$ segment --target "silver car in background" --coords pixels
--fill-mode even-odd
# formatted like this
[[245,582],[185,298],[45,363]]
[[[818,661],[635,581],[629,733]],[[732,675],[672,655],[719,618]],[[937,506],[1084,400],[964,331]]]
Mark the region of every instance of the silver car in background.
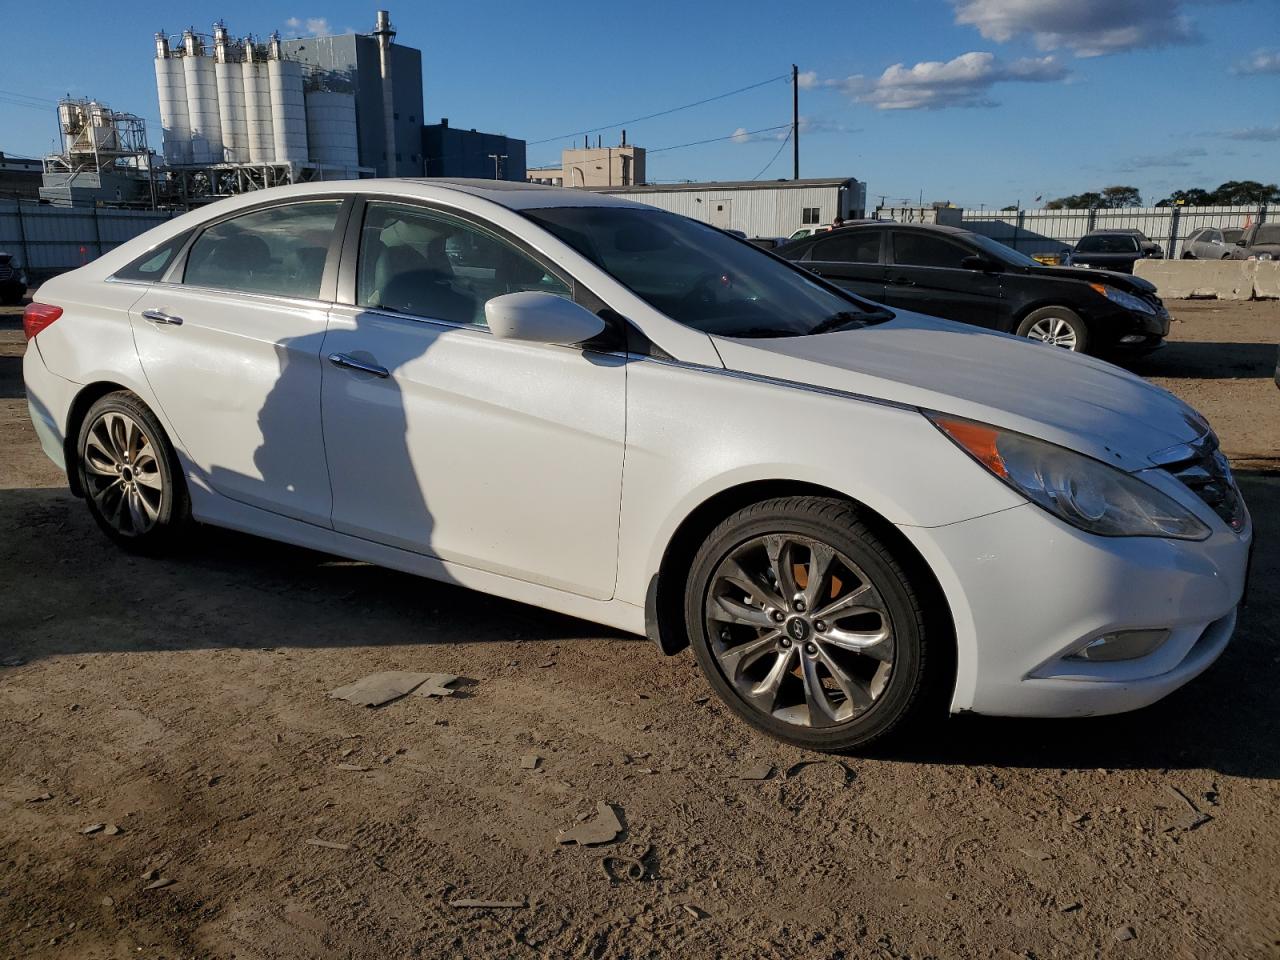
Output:
[[1204,227],[1192,233],[1185,242],[1182,255],[1182,259],[1200,259],[1213,260],[1230,259],[1236,249],[1235,245],[1242,237],[1244,233],[1243,228]]

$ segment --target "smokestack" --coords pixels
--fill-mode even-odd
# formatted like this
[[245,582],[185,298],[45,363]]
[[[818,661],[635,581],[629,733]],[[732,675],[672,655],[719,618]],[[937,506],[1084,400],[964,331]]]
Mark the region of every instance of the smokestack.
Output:
[[396,149],[395,116],[391,59],[391,46],[396,34],[391,24],[388,10],[377,10],[376,27],[374,33],[378,43],[384,117],[385,147],[387,162],[387,176],[395,175]]

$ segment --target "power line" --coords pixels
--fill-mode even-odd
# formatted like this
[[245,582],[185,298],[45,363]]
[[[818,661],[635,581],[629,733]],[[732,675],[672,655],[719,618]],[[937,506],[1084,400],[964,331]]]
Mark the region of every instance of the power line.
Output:
[[[760,134],[774,132],[792,127],[791,123],[786,123],[750,131],[740,131],[724,136],[710,138],[657,148],[645,150],[646,156],[689,147],[743,138],[748,138]],[[534,170],[551,166],[551,164],[532,164],[527,168]],[[616,147],[591,148],[598,149],[602,152]]]
[[627,124],[633,124],[664,116],[719,100],[789,78],[790,74],[788,73],[757,82],[725,93],[706,98],[687,104],[640,117],[622,120],[591,128],[529,142],[530,147],[554,141],[571,138],[618,127]]
[[751,180],[754,181],[759,179],[775,163],[790,140],[795,130],[795,124],[789,124],[787,134],[783,139],[778,149],[770,160]]

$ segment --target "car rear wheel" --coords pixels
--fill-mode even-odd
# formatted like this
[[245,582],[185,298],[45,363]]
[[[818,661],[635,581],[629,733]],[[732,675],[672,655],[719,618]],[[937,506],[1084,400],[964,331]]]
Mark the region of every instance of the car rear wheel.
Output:
[[1022,320],[1017,330],[1017,335],[1075,352],[1086,352],[1089,340],[1087,327],[1082,318],[1072,310],[1062,307],[1051,306],[1035,310]]
[[153,413],[135,395],[122,391],[106,395],[93,404],[82,422],[77,445],[77,466],[80,483],[95,521],[114,541],[138,553],[156,553],[172,547],[177,536],[190,521],[188,494],[174,450]]
[[928,657],[925,618],[915,585],[888,547],[861,520],[854,505],[840,500],[815,497],[790,497],[760,502],[736,512],[711,533],[694,559],[686,589],[686,625],[697,662],[718,696],[745,721],[777,738],[812,750],[837,751],[863,746],[883,737],[921,709]]

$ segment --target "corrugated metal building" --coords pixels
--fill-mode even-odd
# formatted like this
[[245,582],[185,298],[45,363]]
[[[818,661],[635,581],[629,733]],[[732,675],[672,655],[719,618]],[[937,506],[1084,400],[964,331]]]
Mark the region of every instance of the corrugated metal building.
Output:
[[442,118],[440,123],[422,126],[422,148],[426,176],[498,179],[521,182],[526,178],[525,141],[507,137],[502,134],[492,134],[451,127],[447,118]]
[[720,228],[739,230],[751,237],[785,237],[802,228],[830,224],[837,215],[847,220],[866,216],[866,184],[851,178],[813,178],[782,181],[743,181],[586,188],[593,191],[621,196],[690,217]]

